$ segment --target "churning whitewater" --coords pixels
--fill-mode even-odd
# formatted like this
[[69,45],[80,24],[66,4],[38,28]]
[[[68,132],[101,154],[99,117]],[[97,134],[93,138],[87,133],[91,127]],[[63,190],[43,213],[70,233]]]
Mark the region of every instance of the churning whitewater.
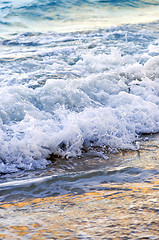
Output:
[[130,24],[97,30],[65,33],[56,33],[50,32],[46,33],[34,32],[17,33],[1,37],[0,42],[1,51],[0,58],[0,172],[5,173],[41,168],[45,168],[50,162],[46,159],[52,154],[68,158],[82,156],[82,148],[89,149],[100,147],[103,152],[107,149],[111,150],[124,149],[136,149],[140,146],[135,142],[142,133],[154,133],[159,131],[159,21],[153,23],[130,25]]

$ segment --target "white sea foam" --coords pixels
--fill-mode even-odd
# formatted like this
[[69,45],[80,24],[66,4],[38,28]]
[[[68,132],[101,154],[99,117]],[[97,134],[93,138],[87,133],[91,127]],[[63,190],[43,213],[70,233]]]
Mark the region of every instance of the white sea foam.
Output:
[[73,33],[69,35],[43,34],[33,34],[15,35],[10,39],[1,41],[2,51],[0,69],[1,73],[0,80],[0,166],[1,172],[13,172],[22,169],[29,169],[44,168],[49,162],[46,158],[52,153],[67,157],[75,157],[81,155],[83,146],[88,148],[93,147],[120,149],[136,149],[135,141],[139,133],[151,133],[159,131],[159,63],[158,54],[159,50],[158,33],[151,27],[146,26],[145,30],[140,26],[126,26],[87,33]]

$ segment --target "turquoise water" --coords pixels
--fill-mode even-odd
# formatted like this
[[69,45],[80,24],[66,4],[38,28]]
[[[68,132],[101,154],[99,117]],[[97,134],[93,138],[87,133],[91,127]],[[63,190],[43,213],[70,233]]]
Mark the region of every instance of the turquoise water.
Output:
[[159,3],[158,0],[148,1],[137,1],[133,0],[129,1],[122,1],[118,0],[114,1],[99,1],[95,0],[85,1],[73,1],[69,0],[63,1],[58,1],[48,0],[44,1],[36,0],[16,1],[10,0],[12,1],[4,1],[0,3],[0,20],[1,34],[13,33],[18,32],[46,32],[50,31],[57,32],[62,32],[97,29],[114,25],[131,23],[148,22],[158,20]]
[[[36,193],[43,196],[51,194],[62,194],[70,191],[62,188],[64,181],[68,189],[77,188],[76,184],[82,181],[80,191],[86,191],[84,186],[85,178],[93,186],[94,181],[114,181],[141,181],[158,174],[158,165],[152,170],[146,170],[146,166],[128,166],[117,163],[118,171],[115,160],[110,162],[110,155],[119,151],[132,150],[136,151],[141,148],[140,144],[143,134],[159,133],[159,20],[158,16],[159,8],[159,1],[94,1],[54,1],[27,0],[23,1],[4,1],[0,3],[0,96],[0,164],[2,201],[9,196],[8,187],[20,185],[24,183],[29,186],[36,176],[46,176],[50,168],[51,175],[48,180],[44,181],[44,189],[48,187],[49,194],[44,191]],[[141,178],[132,177],[132,171]],[[34,186],[32,190],[28,190],[34,195]],[[19,187],[15,187],[15,191],[19,192]],[[56,175],[60,176],[56,181]],[[21,195],[27,195],[27,191]],[[120,167],[126,169],[121,171]],[[52,193],[50,189],[55,189]]]

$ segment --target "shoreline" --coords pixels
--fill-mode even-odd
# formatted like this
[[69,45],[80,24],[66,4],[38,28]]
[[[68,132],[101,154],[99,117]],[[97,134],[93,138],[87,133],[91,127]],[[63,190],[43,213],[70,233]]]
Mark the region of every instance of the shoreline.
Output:
[[[158,239],[159,232],[158,227],[159,201],[159,176],[155,174],[148,179],[137,182],[128,182],[94,183],[98,189],[93,188],[87,192],[79,194],[64,194],[59,196],[51,197],[28,198],[23,201],[17,201],[10,203],[1,202],[0,239],[30,239],[34,240],[39,239],[110,239]],[[146,169],[150,169],[158,168],[159,152],[159,135],[157,134],[147,141],[143,142],[142,148],[138,151],[119,153],[116,156],[121,164],[125,160],[125,164],[132,163],[133,165],[138,163],[141,168],[147,162]]]

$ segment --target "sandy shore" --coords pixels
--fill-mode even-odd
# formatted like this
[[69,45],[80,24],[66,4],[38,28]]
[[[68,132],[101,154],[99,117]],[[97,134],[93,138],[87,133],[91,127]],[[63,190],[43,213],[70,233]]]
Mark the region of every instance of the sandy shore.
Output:
[[[158,175],[154,175],[151,179],[138,183],[139,182],[129,183],[106,183],[100,184],[100,190],[91,190],[84,194],[72,195],[68,194],[54,197],[39,198],[33,199],[35,198],[9,203],[1,203],[0,208],[0,239],[30,239],[34,240],[49,239],[155,239],[157,240],[159,236],[159,182]],[[148,142],[143,144],[140,151],[136,152],[119,153],[116,157],[122,159],[132,164],[134,160],[141,166],[147,162],[146,169],[154,169],[154,167],[158,166],[159,156],[159,152],[158,137]]]

